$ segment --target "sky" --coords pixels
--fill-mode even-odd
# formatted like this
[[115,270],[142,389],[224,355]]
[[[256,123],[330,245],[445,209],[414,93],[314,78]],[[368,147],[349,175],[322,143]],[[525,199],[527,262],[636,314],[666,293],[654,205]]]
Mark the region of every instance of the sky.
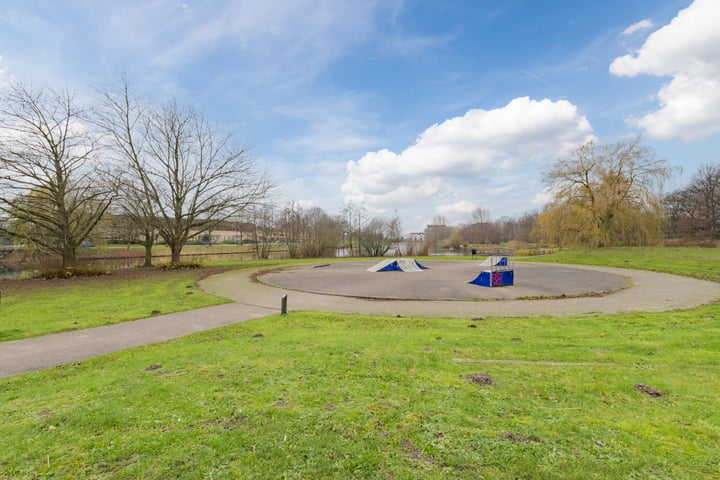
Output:
[[665,190],[684,188],[701,165],[720,163],[720,0],[687,0],[451,0],[122,0],[0,0],[0,87],[12,81],[72,90],[87,99],[126,75],[135,94],[161,103],[171,99],[202,111],[207,118],[227,126],[277,186],[276,203],[319,207],[335,215],[348,203],[364,207],[368,217],[400,215],[404,232],[419,231],[440,215],[450,224],[467,223],[478,206],[488,211],[494,220],[540,210],[549,199],[541,173],[588,139],[611,144],[637,135],[676,171]]

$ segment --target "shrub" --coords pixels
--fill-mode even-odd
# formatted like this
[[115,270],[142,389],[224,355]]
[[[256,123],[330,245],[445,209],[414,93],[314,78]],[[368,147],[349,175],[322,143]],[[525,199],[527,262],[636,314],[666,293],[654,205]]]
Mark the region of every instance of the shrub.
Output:
[[45,265],[38,269],[33,275],[35,278],[48,279],[55,279],[79,277],[101,276],[109,273],[106,266],[95,263],[88,263],[75,266],[76,267],[63,268],[59,266]]
[[520,249],[514,250],[514,255],[517,256],[533,256],[540,255],[541,253],[538,249],[534,248],[522,248],[524,249]]
[[198,258],[194,257],[183,259],[178,263],[171,263],[161,264],[157,265],[158,268],[165,269],[188,269],[199,268],[203,266],[203,261]]

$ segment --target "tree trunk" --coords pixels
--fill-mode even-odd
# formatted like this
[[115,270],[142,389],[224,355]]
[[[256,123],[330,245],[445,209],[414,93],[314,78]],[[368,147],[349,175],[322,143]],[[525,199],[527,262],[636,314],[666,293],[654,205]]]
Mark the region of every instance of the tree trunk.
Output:
[[145,249],[144,262],[143,267],[152,267],[152,249],[154,245],[155,239],[155,234],[154,229],[146,227],[144,234],[144,240],[143,244]]
[[145,247],[145,251],[144,262],[143,267],[152,267],[152,250],[153,244],[151,243],[149,244],[147,243],[143,246]]
[[170,245],[171,249],[171,264],[174,265],[179,265],[181,262],[181,257],[182,245],[178,244],[172,244],[174,245]]
[[69,246],[65,246],[62,253],[62,268],[65,269],[73,268],[76,263],[76,253],[75,249],[74,249]]

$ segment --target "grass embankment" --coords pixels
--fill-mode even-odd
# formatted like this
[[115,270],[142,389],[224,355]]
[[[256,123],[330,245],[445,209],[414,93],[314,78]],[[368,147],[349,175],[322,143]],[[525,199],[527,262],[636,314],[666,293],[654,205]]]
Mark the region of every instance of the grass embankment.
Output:
[[[641,478],[714,479],[720,471],[716,445],[720,442],[720,306],[712,305],[689,310],[654,314],[603,315],[574,318],[487,319],[479,320],[381,317],[293,312],[286,316],[274,316],[0,381],[0,478],[423,478],[428,479],[469,478]],[[644,384],[662,394],[655,398],[635,387]]]
[[619,247],[614,248],[588,249],[584,248],[564,249],[549,255],[523,258],[523,261],[534,261],[607,266],[631,268],[676,274],[714,281],[720,281],[720,248],[688,247]]
[[155,314],[193,309],[226,302],[225,300],[205,294],[194,284],[201,274],[200,270],[181,270],[169,272],[154,272],[143,278],[120,279],[99,277],[93,281],[88,279],[51,281],[51,285],[29,289],[18,289],[11,286],[4,291],[0,311],[0,341],[10,340],[128,321],[151,316]]
[[0,281],[0,342],[116,323],[150,317],[155,315],[195,309],[225,303],[229,300],[207,294],[196,286],[196,282],[209,274],[232,268],[253,268],[258,266],[286,264],[287,261],[264,260],[260,261],[215,261],[202,268],[192,269],[179,269],[139,268],[118,270],[109,275],[94,277],[78,277],[69,279]]

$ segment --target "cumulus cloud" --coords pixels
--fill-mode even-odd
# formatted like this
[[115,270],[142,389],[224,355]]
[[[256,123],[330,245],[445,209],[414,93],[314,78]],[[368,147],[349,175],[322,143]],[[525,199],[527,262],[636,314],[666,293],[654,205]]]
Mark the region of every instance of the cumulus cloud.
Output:
[[672,77],[671,81],[662,87],[658,95],[660,108],[639,118],[631,119],[633,123],[642,128],[652,137],[661,138],[679,137],[687,141],[707,137],[720,131],[720,27],[720,3],[715,0],[697,0],[680,12],[671,22],[651,34],[636,52],[616,58],[608,68],[613,75],[632,77],[643,74]]
[[412,145],[398,153],[385,149],[366,153],[360,159],[347,162],[347,177],[342,189],[346,201],[362,202],[379,210],[396,208],[428,201],[441,205],[470,206],[460,201],[458,190],[471,184],[476,191],[483,189],[486,194],[499,194],[510,190],[502,178],[512,170],[535,166],[542,160],[554,159],[568,152],[592,136],[592,127],[586,118],[578,113],[577,107],[568,101],[534,100],[527,97],[513,99],[503,107],[491,110],[475,109],[427,128]]
[[550,202],[554,197],[554,193],[551,187],[545,187],[544,189],[534,195],[532,199],[532,204],[539,206],[543,206]]
[[449,224],[455,224],[463,221],[467,221],[471,216],[473,211],[474,211],[480,206],[473,202],[462,200],[451,204],[447,204],[436,206],[433,213],[437,216],[442,216],[446,218]]
[[624,35],[631,35],[636,32],[645,29],[652,28],[654,25],[652,21],[648,19],[644,19],[631,25],[625,29],[622,33]]

